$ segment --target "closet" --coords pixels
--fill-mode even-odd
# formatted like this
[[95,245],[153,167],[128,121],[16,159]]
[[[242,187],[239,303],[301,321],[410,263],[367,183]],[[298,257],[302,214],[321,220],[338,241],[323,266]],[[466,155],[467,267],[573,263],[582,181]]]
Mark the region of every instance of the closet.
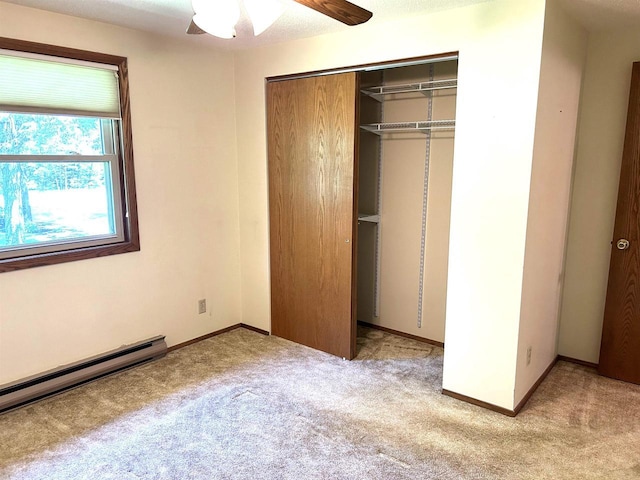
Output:
[[444,335],[449,222],[457,77],[457,62],[451,61],[394,68],[361,73],[359,175],[358,278],[357,315],[358,320],[415,335],[441,341]]
[[449,221],[457,65],[456,58],[449,56],[339,73],[268,79],[267,87],[267,128],[268,142],[272,334],[350,359],[356,355],[356,321],[360,321],[427,338],[443,339]]

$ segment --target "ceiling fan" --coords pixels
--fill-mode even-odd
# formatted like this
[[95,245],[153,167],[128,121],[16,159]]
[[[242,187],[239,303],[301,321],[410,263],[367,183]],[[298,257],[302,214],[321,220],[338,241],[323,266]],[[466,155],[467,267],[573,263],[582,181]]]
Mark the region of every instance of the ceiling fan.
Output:
[[[235,26],[240,17],[240,8],[237,0],[192,0],[192,4],[195,14],[187,30],[187,34],[195,35],[207,33],[223,38],[235,38]],[[350,26],[358,25],[367,21],[372,17],[373,13],[346,0],[292,0],[298,3]],[[279,0],[243,0],[244,6],[253,25],[255,36],[259,35],[277,20],[287,7]]]

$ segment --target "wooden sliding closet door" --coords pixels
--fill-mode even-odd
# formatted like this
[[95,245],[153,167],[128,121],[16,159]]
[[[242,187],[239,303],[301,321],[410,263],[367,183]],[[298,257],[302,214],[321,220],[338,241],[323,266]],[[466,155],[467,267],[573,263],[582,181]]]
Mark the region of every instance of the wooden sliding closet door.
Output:
[[268,82],[267,88],[271,287],[271,308],[272,334],[319,350],[350,359],[355,355],[355,324],[354,305],[356,225],[354,220],[356,173],[357,74],[352,73]]

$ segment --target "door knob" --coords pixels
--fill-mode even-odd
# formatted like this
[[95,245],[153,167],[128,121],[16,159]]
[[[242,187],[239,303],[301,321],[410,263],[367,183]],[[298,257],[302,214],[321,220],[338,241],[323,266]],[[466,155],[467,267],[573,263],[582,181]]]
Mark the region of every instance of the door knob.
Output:
[[630,242],[626,239],[619,239],[616,244],[616,247],[620,250],[625,250],[629,248],[630,244]]

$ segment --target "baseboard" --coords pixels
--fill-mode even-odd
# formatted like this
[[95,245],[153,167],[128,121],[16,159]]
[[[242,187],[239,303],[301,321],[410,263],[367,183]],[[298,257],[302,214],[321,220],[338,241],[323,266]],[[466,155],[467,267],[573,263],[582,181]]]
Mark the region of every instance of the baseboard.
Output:
[[557,362],[559,357],[556,357],[550,364],[534,384],[523,398],[514,409],[514,416],[518,414],[522,409],[533,394],[539,386],[544,380],[551,371]]
[[244,328],[266,336],[270,336],[269,332],[252,326],[240,323],[218,330],[179,344],[172,346],[167,349],[167,352],[171,352],[188,346],[213,337],[235,330],[239,328]]
[[545,370],[523,398],[513,410],[508,409],[501,407],[460,394],[445,389],[441,390],[443,394],[462,401],[511,417],[515,417],[520,412],[539,386],[551,371],[557,362],[557,357],[551,363]]
[[238,325],[240,326],[239,327],[261,334],[265,336],[269,336],[270,332],[242,323]]
[[423,337],[418,336],[395,330],[385,327],[377,325],[362,321],[357,321],[358,325],[382,331],[388,333],[407,338],[439,347],[444,348],[444,343],[433,340]]
[[557,361],[563,361],[587,367],[589,368],[598,369],[598,364],[577,359],[561,355],[557,355]]
[[501,407],[460,394],[444,389],[442,389],[442,394],[453,398],[459,400],[496,412],[510,417],[515,417],[516,413],[514,410],[511,410]]

